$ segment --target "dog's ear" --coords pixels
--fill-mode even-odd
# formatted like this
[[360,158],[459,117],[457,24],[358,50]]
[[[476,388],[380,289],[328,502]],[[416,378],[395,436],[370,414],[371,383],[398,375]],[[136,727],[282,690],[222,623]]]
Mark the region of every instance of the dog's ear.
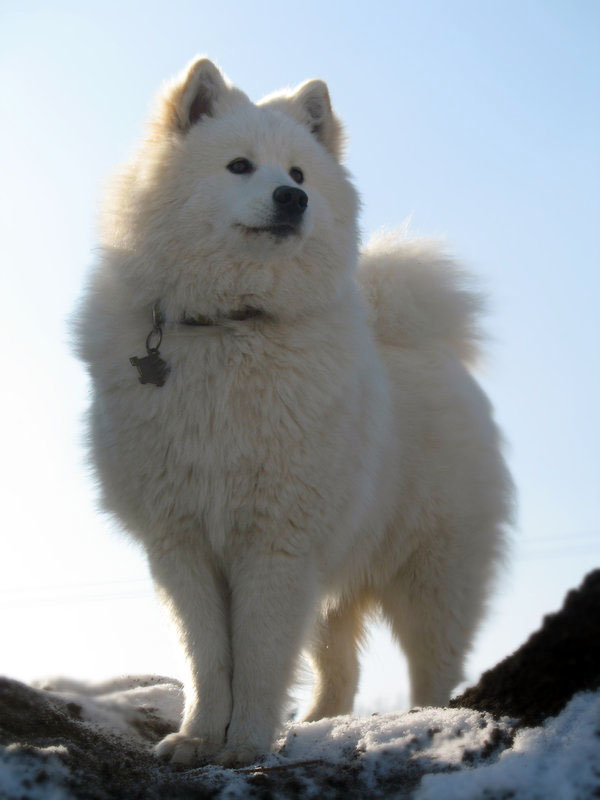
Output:
[[307,127],[310,131],[337,160],[341,160],[344,140],[342,125],[333,112],[328,89],[324,81],[317,79],[311,79],[290,92],[278,93],[265,98],[258,104],[279,110],[287,114],[301,124]]
[[233,87],[209,58],[202,57],[194,60],[183,72],[169,84],[161,94],[157,119],[158,124],[169,129],[185,133],[193,126],[204,118],[218,115],[234,102],[246,97],[243,93]]

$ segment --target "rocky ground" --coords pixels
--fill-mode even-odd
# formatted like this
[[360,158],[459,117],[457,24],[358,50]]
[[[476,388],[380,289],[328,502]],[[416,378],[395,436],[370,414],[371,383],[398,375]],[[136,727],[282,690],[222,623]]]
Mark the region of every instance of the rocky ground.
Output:
[[530,798],[587,800],[600,795],[600,667],[597,651],[600,634],[600,569],[589,574],[580,588],[569,592],[562,610],[545,618],[543,625],[525,644],[444,709],[414,709],[406,713],[374,715],[365,719],[344,717],[307,724],[289,724],[274,751],[262,764],[234,771],[208,766],[195,769],[174,768],[156,761],[150,746],[176,727],[182,704],[181,686],[171,679],[151,676],[118,679],[92,687],[64,679],[36,688],[8,679],[0,679],[0,800],[133,800],[144,798],[167,800],[240,797],[273,798],[315,798],[390,797],[420,800],[484,798]]
[[468,689],[450,703],[450,707],[467,707],[487,711],[497,716],[505,715],[518,718],[520,725],[535,726],[548,717],[558,714],[576,692],[600,689],[600,658],[597,651],[600,641],[600,570],[595,570],[587,575],[581,587],[568,593],[561,611],[545,617],[541,628],[536,632],[514,653],[482,675],[477,685]]

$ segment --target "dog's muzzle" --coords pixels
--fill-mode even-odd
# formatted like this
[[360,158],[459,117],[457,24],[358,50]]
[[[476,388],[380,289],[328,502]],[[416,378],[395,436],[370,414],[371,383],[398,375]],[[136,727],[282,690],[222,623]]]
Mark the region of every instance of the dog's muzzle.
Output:
[[283,185],[276,188],[273,193],[273,212],[269,224],[262,226],[248,226],[238,222],[236,226],[241,228],[248,234],[259,234],[268,233],[279,240],[298,233],[308,204],[308,195],[302,190],[296,187]]

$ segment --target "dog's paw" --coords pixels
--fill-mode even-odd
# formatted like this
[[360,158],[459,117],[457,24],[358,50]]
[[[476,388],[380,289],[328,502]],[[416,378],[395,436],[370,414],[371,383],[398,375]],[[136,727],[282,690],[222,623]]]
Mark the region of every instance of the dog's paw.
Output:
[[258,762],[263,754],[259,749],[251,745],[241,745],[235,746],[231,745],[224,748],[218,753],[214,759],[214,763],[227,768],[232,768],[250,765]]
[[194,737],[181,733],[172,733],[167,736],[153,749],[156,756],[173,764],[190,765],[205,763],[222,748],[222,742],[216,742],[206,737]]

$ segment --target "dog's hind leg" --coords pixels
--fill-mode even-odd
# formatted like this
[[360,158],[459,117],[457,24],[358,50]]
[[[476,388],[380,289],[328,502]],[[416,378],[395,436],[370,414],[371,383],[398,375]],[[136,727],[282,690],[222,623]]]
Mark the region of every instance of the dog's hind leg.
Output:
[[469,566],[468,559],[451,558],[439,550],[424,548],[413,553],[380,595],[382,611],[407,658],[411,685],[411,703],[418,706],[442,706],[448,703],[452,689],[463,679],[463,663],[482,612],[486,581],[485,576],[489,571],[483,563],[477,571],[473,562]]
[[326,611],[317,624],[313,640],[309,650],[311,662],[315,672],[315,684],[311,705],[303,721],[315,721],[325,717],[331,717],[351,713],[359,679],[359,647],[364,635],[363,620],[363,609],[357,600]]

